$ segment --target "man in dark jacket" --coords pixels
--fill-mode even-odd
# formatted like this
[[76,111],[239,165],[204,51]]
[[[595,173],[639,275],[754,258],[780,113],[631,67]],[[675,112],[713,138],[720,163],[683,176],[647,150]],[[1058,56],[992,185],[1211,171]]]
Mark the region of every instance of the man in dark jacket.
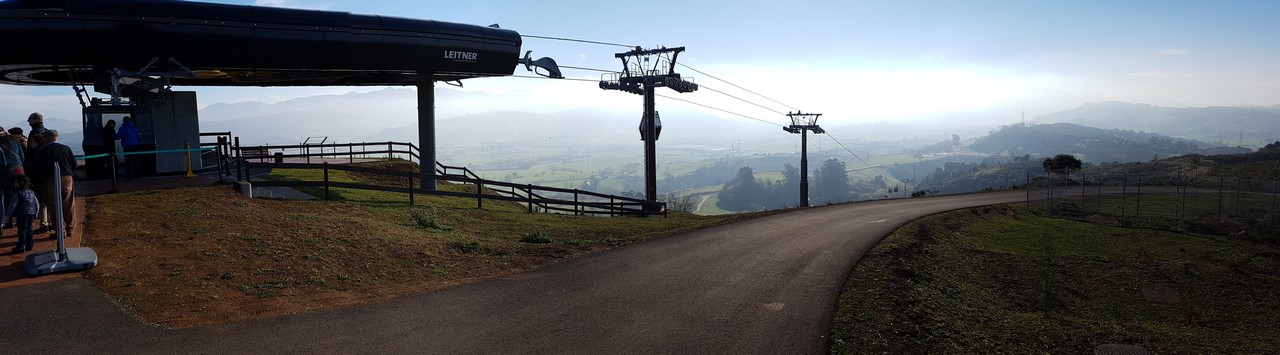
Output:
[[108,120],[105,126],[103,127],[100,135],[101,139],[98,154],[107,154],[108,156],[104,158],[94,159],[97,166],[104,171],[110,172],[108,176],[114,178],[117,172],[112,169],[114,165],[112,160],[115,160],[116,146],[116,122],[113,120]]
[[[31,113],[28,118],[28,122],[31,128],[30,132],[28,132],[28,136],[45,135],[49,130],[44,127],[44,119],[43,115],[37,112]],[[29,147],[33,147],[36,145],[34,143],[30,143]]]
[[52,170],[51,168],[40,169],[39,163],[42,150],[47,146],[45,136],[40,134],[31,134],[28,140],[29,144],[29,148],[25,150],[24,169],[26,174],[30,180],[32,190],[36,192],[40,205],[37,217],[40,221],[39,226],[35,231],[37,233],[43,233],[48,231],[50,226],[50,220],[48,211],[49,201],[44,200],[43,187],[46,183],[45,179]]
[[[47,143],[38,156],[37,168],[42,169],[39,175],[44,176],[44,182],[41,187],[44,200],[49,202],[49,212],[51,221],[55,218],[56,189],[61,186],[63,226],[66,236],[70,236],[76,225],[73,206],[74,200],[74,184],[73,177],[75,165],[75,157],[70,147],[58,141],[58,130],[50,130],[44,136]],[[56,163],[60,169],[60,176],[55,176],[53,167]]]
[[[129,116],[125,116],[119,130],[115,133],[115,138],[119,140],[125,153],[141,151],[140,141],[141,133],[137,128],[133,119]],[[132,180],[139,177],[139,160],[137,155],[129,155],[125,156],[126,164],[126,180]]]

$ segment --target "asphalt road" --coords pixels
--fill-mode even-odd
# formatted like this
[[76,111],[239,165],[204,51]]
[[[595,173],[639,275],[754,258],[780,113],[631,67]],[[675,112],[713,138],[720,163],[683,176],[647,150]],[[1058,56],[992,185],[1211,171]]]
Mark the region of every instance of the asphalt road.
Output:
[[78,279],[0,290],[0,353],[428,353],[523,353],[646,354],[663,353],[808,354],[824,352],[835,299],[855,261],[885,236],[908,221],[934,213],[973,206],[1026,201],[1025,191],[879,201],[805,209],[605,251],[509,277],[379,303],[328,311],[174,331],[144,324],[130,317],[85,281]]

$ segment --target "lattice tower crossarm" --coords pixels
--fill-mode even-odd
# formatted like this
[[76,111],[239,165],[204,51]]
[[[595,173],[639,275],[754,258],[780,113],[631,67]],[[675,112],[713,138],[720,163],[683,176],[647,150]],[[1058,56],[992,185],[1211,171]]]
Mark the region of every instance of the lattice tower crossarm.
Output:
[[800,189],[800,207],[809,207],[808,189],[809,185],[808,180],[807,147],[807,132],[811,131],[818,135],[826,132],[817,124],[817,119],[823,114],[798,112],[787,114],[793,124],[783,127],[783,130],[795,134],[800,134],[802,138],[801,147],[801,163],[800,170],[801,174]]
[[609,73],[602,75],[599,85],[601,89],[623,91],[644,96],[644,113],[642,117],[640,129],[645,151],[645,197],[647,201],[657,202],[656,173],[656,142],[658,134],[654,95],[655,88],[666,87],[681,93],[693,92],[698,89],[697,84],[680,76],[675,70],[678,54],[684,51],[684,47],[648,49],[638,47],[631,51],[614,54],[623,63],[623,70],[618,73]]

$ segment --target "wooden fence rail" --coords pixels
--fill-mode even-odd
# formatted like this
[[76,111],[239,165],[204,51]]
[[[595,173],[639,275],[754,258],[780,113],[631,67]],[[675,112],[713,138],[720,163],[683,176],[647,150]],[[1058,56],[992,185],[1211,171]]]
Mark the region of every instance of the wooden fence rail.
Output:
[[[261,180],[252,182],[254,186],[271,187],[302,187],[323,188],[326,200],[332,188],[343,188],[405,193],[409,195],[410,204],[414,203],[414,195],[434,195],[476,199],[478,208],[482,208],[485,200],[506,201],[524,204],[529,212],[534,212],[536,206],[540,211],[551,212],[572,213],[578,215],[667,215],[666,204],[581,190],[540,186],[482,179],[468,169],[441,165],[437,169],[436,180],[476,186],[476,192],[443,191],[414,188],[412,183],[422,175],[415,171],[398,171],[329,163],[315,164],[299,163],[245,162],[245,168],[262,169],[286,169],[323,170],[323,181],[279,181]],[[405,186],[372,185],[333,181],[328,177],[331,170],[405,177]],[[456,174],[446,174],[450,170],[460,171]],[[493,194],[484,194],[486,189]],[[564,197],[550,197],[557,194]]]

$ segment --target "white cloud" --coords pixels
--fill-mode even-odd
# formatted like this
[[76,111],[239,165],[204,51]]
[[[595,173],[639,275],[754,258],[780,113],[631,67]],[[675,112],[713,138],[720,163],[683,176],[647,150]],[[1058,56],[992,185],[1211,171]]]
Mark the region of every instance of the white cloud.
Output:
[[1157,55],[1162,56],[1177,56],[1186,55],[1191,53],[1191,51],[1187,49],[1175,48],[1170,48],[1157,52]]

